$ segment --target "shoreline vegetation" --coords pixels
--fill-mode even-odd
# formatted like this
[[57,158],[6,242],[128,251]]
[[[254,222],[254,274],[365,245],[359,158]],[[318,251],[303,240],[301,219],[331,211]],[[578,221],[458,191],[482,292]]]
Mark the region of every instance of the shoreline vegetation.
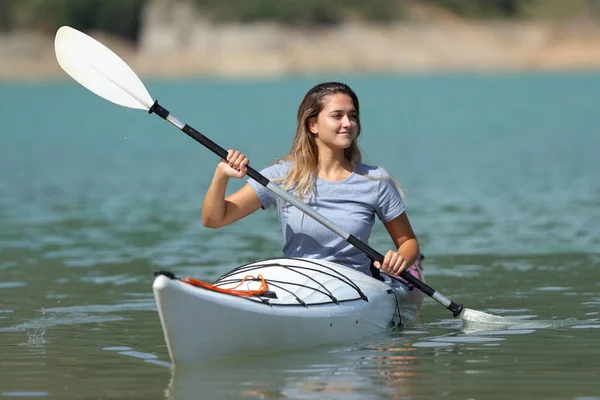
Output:
[[[256,0],[121,0],[115,3],[108,0],[52,0],[3,0],[0,7],[0,82],[66,79],[55,58],[53,40],[57,28],[62,25],[70,25],[91,35],[121,56],[140,75],[159,78],[185,78],[203,76],[232,77],[260,77],[318,73],[394,73],[600,70],[600,25],[598,17],[599,1],[591,0],[438,0],[420,1],[370,0],[368,8],[362,0]],[[464,9],[466,4],[479,5]]]

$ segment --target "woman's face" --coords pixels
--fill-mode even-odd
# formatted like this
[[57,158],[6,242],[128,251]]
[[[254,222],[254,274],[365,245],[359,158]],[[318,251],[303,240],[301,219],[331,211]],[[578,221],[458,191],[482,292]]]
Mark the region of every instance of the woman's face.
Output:
[[319,146],[324,145],[332,149],[346,149],[351,145],[356,135],[358,128],[357,115],[355,107],[351,97],[345,94],[338,93],[338,94],[327,95],[323,100],[324,104],[323,108],[316,118],[309,122],[310,131],[312,132]]

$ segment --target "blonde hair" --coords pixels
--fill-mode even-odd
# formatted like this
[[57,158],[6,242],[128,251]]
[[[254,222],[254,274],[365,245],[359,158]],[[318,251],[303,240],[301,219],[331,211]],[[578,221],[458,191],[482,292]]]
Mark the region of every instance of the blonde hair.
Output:
[[306,93],[299,107],[297,115],[297,127],[289,154],[277,161],[286,161],[291,162],[291,166],[281,185],[286,190],[294,189],[300,199],[308,200],[312,197],[315,178],[318,173],[318,150],[314,135],[310,131],[310,122],[319,115],[325,105],[325,97],[336,94],[345,94],[352,99],[356,114],[357,131],[350,146],[344,150],[344,157],[353,164],[361,161],[362,157],[357,143],[361,132],[360,113],[358,97],[348,85],[338,82],[325,82],[315,86]]

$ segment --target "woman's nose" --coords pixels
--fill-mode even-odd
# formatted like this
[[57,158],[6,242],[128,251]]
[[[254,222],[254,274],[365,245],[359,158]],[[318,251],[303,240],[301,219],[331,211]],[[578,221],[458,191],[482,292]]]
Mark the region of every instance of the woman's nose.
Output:
[[342,125],[345,127],[350,127],[352,124],[352,122],[349,116],[347,115],[345,115],[342,119]]

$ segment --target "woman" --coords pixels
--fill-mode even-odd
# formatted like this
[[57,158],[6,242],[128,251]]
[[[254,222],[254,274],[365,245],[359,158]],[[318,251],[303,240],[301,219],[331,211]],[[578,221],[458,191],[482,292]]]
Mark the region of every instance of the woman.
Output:
[[[376,215],[383,223],[397,248],[386,253],[383,263],[375,262],[375,267],[388,274],[397,275],[416,262],[418,268],[419,245],[405,211],[401,196],[392,177],[383,169],[361,163],[361,154],[357,143],[361,130],[358,98],[350,86],[337,82],[326,82],[313,87],[305,96],[299,107],[296,133],[289,154],[260,173],[294,195],[348,233],[367,243]],[[369,273],[370,260],[365,254],[331,231],[274,195],[269,190],[252,180],[236,192],[225,198],[226,187],[230,178],[245,178],[249,161],[240,151],[229,150],[227,160],[220,160],[203,203],[202,218],[204,226],[212,228],[222,227],[243,218],[259,209],[276,204],[285,239],[283,254],[288,257],[304,257],[333,261]]]

